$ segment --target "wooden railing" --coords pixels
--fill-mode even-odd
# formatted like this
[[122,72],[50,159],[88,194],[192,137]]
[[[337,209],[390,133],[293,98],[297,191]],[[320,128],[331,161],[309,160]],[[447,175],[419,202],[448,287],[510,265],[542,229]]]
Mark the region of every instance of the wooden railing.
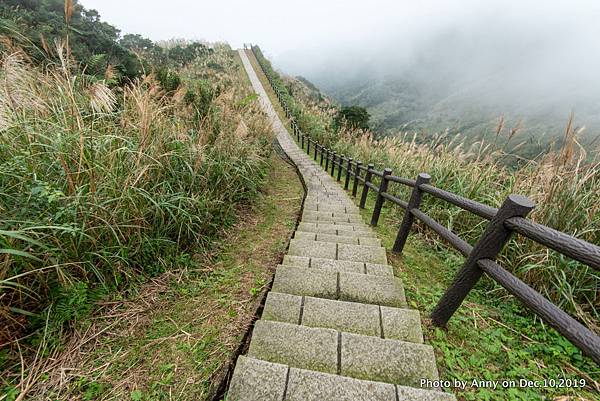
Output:
[[[397,253],[402,252],[415,218],[431,229],[467,258],[463,265],[431,314],[433,324],[444,327],[480,278],[485,273],[518,299],[537,315],[568,339],[584,353],[600,365],[600,337],[494,261],[514,232],[600,271],[600,247],[525,218],[535,205],[528,197],[514,194],[507,197],[499,209],[482,204],[436,187],[430,184],[431,176],[422,172],[414,180],[393,175],[391,169],[376,170],[373,164],[364,166],[362,162],[338,154],[301,131],[286,102],[282,91],[276,84],[270,72],[255,52],[256,58],[275,93],[287,118],[300,147],[340,183],[344,174],[343,187],[356,197],[362,183],[359,205],[364,210],[369,191],[377,193],[370,224],[375,227],[378,223],[382,207],[387,200],[405,210],[392,250]],[[490,221],[474,247],[420,210],[421,199],[426,195],[433,196]],[[391,182],[412,188],[411,197],[406,201],[399,199],[389,191]],[[374,183],[375,177],[379,180],[379,186]]]

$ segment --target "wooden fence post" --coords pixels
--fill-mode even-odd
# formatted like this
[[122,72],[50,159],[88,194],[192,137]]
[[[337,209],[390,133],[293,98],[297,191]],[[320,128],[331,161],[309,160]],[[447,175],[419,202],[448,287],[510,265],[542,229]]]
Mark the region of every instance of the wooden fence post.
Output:
[[337,153],[334,151],[332,155],[331,168],[331,176],[333,177],[334,175],[335,165]]
[[507,197],[495,216],[488,224],[485,231],[480,238],[455,277],[454,281],[444,294],[431,314],[432,321],[437,326],[445,326],[448,321],[483,274],[477,263],[481,259],[489,259],[494,260],[511,237],[512,231],[504,227],[504,221],[513,217],[524,217],[534,208],[535,204],[525,196],[513,194]]
[[351,170],[352,162],[353,159],[350,156],[347,161],[346,173],[344,186],[344,190],[348,190],[349,186]]
[[358,185],[359,181],[360,173],[360,168],[362,164],[362,162],[357,160],[355,168],[353,185],[352,192],[352,196],[355,197],[357,196]]
[[315,145],[314,148],[314,161],[318,160],[317,159],[317,154],[319,146],[320,146],[318,142],[316,140],[314,144]]
[[390,168],[385,168],[383,172],[383,177],[381,177],[381,181],[372,216],[371,223],[369,223],[373,226],[377,226],[378,221],[385,198],[381,195],[386,192],[388,187],[389,181],[385,178],[390,175],[391,175],[392,171]]
[[411,212],[412,209],[418,209],[422,198],[422,192],[419,187],[421,184],[425,184],[429,182],[431,178],[427,173],[420,173],[417,178],[406,210],[392,250],[396,253],[401,253],[409,234],[414,218]]
[[365,181],[364,183],[359,206],[361,208],[365,208],[368,192],[369,188],[367,184],[371,182],[372,175],[372,171],[375,165],[371,164],[367,164],[367,171],[365,177]]
[[342,155],[339,158],[338,166],[337,179],[338,183],[341,180],[342,166],[343,161],[345,157],[346,156]]
[[328,172],[329,166],[329,157],[330,151],[327,147],[326,149],[325,162],[325,172]]

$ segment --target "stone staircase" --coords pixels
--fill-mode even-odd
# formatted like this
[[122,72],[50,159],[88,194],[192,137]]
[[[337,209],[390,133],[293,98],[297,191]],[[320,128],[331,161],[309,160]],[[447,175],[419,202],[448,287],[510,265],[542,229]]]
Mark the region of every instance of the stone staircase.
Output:
[[456,400],[453,395],[423,385],[422,380],[435,381],[438,377],[433,348],[423,343],[419,312],[407,308],[402,284],[387,263],[386,252],[369,226],[363,222],[358,209],[338,184],[297,146],[280,121],[244,52],[240,51],[243,63],[265,109],[272,121],[280,145],[297,167],[304,178],[308,191],[304,205],[302,218],[282,264],[277,268],[272,289],[268,295],[261,319],[255,323],[247,355],[238,358],[227,396],[227,401],[258,400],[297,401]]

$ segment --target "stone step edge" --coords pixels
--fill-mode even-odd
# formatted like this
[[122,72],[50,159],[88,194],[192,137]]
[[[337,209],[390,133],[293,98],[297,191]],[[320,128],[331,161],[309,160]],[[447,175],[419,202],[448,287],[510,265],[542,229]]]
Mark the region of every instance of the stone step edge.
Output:
[[340,400],[351,401],[400,401],[456,401],[454,395],[436,390],[424,389],[345,377],[337,375],[295,368],[282,364],[270,362],[246,356],[240,355],[237,360],[226,398],[229,401],[336,401]]
[[261,319],[279,322],[301,325],[316,328],[327,328],[345,332],[415,343],[424,344],[419,311],[413,309],[389,307],[378,305],[287,294],[270,291],[267,296]]
[[289,255],[284,255],[284,258],[281,264],[276,267],[289,267],[312,268],[333,271],[337,271],[375,275],[394,276],[392,267],[388,265],[371,263],[347,261],[323,258],[317,258]]
[[357,228],[364,231],[372,231],[372,227],[368,225],[363,221],[357,221],[349,222],[351,221],[333,220],[317,220],[305,219],[301,218],[300,221],[301,224],[310,225],[315,227],[318,226],[337,226],[341,228],[353,229]]
[[294,295],[307,296],[353,302],[394,307],[406,307],[406,300],[402,281],[396,276],[384,276],[345,272],[320,270],[293,266],[281,265],[276,269],[272,291]]
[[358,225],[354,224],[353,225],[324,223],[304,222],[301,221],[297,227],[296,231],[310,232],[341,235],[350,236],[357,235],[367,237],[377,238],[373,230],[369,226],[362,224]]
[[247,356],[272,362],[286,364],[294,367],[360,379],[416,387],[425,380],[429,383],[437,383],[439,377],[433,348],[429,345],[362,335],[324,328],[314,328],[287,323],[262,320],[255,322]]
[[287,254],[297,256],[313,257],[352,261],[361,262],[383,264],[387,264],[387,255],[386,248],[379,246],[356,245],[340,243],[322,242],[298,239],[291,239]]
[[296,230],[293,239],[302,240],[307,240],[321,242],[342,243],[354,245],[361,245],[381,247],[381,242],[378,238],[363,236],[349,236],[336,234],[318,233]]

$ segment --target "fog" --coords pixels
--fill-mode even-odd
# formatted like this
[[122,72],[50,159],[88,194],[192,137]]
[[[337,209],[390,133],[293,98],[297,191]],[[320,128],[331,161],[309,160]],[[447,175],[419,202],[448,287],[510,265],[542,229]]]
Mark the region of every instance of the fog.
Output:
[[[600,2],[590,1],[425,1],[420,8],[414,6],[404,12],[401,7],[370,9],[366,23],[356,21],[355,30],[345,35],[325,35],[320,41],[273,53],[274,64],[285,72],[304,76],[334,95],[342,90],[359,90],[364,80],[389,82],[399,79],[409,82],[431,102],[456,99],[463,107],[469,102],[495,110],[499,113],[512,112],[524,114],[554,115],[564,121],[572,109],[583,124],[595,122],[600,111]],[[334,25],[337,17],[331,16]]]
[[354,91],[358,96],[366,83],[386,88],[389,96],[403,90],[403,85],[393,85],[399,81],[411,86],[417,101],[423,101],[423,110],[442,102],[448,107],[467,109],[470,104],[485,107],[498,113],[537,114],[540,120],[552,115],[564,121],[572,109],[581,124],[600,126],[600,1],[596,0],[370,0],[281,2],[274,0],[242,1],[147,0],[143,3],[125,0],[81,0],[85,7],[98,9],[104,20],[114,24],[127,33],[139,33],[156,40],[178,37],[226,41],[236,48],[247,42],[259,44],[265,53],[282,72],[306,77],[331,94],[351,100]]
[[[429,75],[433,73],[469,81],[493,75],[514,78],[516,86],[527,83],[540,87],[560,82],[599,86],[600,78],[597,68],[600,64],[600,2],[593,1],[462,1],[426,1],[423,11],[411,8],[406,15],[401,7],[381,8],[367,11],[380,14],[379,18],[370,15],[364,23],[358,19],[353,32],[324,36],[321,40],[281,51],[277,48],[274,55],[275,63],[290,73],[317,76],[329,71],[332,76],[342,78],[364,70],[372,75],[389,74],[404,74],[407,70]],[[330,24],[335,25],[335,15]]]

